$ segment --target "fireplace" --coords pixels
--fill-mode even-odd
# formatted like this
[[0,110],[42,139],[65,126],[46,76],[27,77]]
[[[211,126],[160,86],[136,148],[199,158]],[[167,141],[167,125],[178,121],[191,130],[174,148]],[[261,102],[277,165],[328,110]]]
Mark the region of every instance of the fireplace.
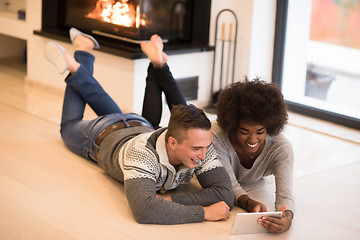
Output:
[[211,49],[208,45],[209,37],[209,29],[211,0],[101,0],[42,0],[42,29],[38,31],[34,31],[36,34],[64,41],[69,41],[68,36],[68,31],[70,27],[75,27],[96,37],[101,46],[100,50],[125,57],[134,59],[144,57],[140,49],[139,43],[143,40],[149,40],[152,34],[159,34],[164,40],[164,47],[168,54],[184,52],[205,51]]

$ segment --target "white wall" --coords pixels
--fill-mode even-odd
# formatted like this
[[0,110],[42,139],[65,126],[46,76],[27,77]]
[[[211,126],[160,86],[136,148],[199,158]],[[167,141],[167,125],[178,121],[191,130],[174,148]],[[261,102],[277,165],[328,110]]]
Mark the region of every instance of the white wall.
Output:
[[216,14],[223,9],[231,9],[236,13],[238,20],[238,29],[236,57],[235,72],[235,81],[242,80],[245,75],[251,78],[258,76],[262,77],[264,80],[271,81],[272,71],[272,64],[275,28],[276,6],[276,0],[212,0],[212,7],[210,37],[210,44],[214,45],[215,24]]
[[[215,26],[216,17],[219,12],[223,9],[230,9],[235,12],[238,20],[237,39],[236,53],[235,60],[235,72],[234,77],[235,81],[242,79],[244,75],[246,75],[249,73],[251,36],[252,26],[253,0],[240,0],[242,1],[234,0],[212,0],[211,18],[210,37],[210,45],[214,45]],[[218,34],[220,31],[218,29]],[[220,29],[220,26],[217,28]]]
[[286,48],[284,56],[283,78],[282,87],[285,98],[294,101],[299,101],[304,95],[307,64],[307,46],[310,32],[311,14],[311,8],[312,0],[304,0],[302,1],[289,1],[289,7],[288,12],[289,16],[287,20],[286,39]]
[[25,9],[26,7],[26,0],[0,0],[0,11],[5,10],[7,11],[16,13],[18,9]]
[[255,0],[254,3],[252,21],[252,25],[249,67],[248,73],[248,77],[252,79],[257,76],[262,78],[270,83],[272,80],[272,72],[273,52],[275,32],[276,8],[276,0]]

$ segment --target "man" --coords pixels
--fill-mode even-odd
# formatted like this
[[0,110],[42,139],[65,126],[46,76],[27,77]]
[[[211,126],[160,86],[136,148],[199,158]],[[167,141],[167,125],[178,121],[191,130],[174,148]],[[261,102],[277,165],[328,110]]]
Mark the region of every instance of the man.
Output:
[[[91,52],[94,47],[99,48],[97,41],[91,36],[72,28],[69,33],[75,49],[74,58],[55,42],[48,43],[45,49],[45,56],[57,69],[61,74],[69,70],[70,74],[65,79],[66,84],[61,123],[61,135],[66,146],[75,153],[98,163],[99,167],[113,177],[123,182],[126,195],[131,209],[136,220],[140,223],[163,224],[175,224],[195,222],[224,220],[228,218],[230,209],[234,203],[234,197],[229,177],[219,161],[215,150],[211,143],[212,138],[211,123],[202,110],[192,105],[186,105],[173,106],[168,128],[161,128],[155,131],[152,126],[145,118],[133,113],[124,114],[117,105],[93,77],[93,64],[95,59]],[[166,56],[162,51],[163,46],[160,37],[155,35],[150,42],[144,42],[140,45],[151,61],[148,72],[146,92],[155,90],[150,86],[156,85],[152,82],[163,66],[161,62]],[[169,196],[163,196],[159,194],[175,188],[182,184],[189,183],[195,173],[202,188],[196,192],[176,194]],[[87,103],[99,117],[93,120],[83,120],[84,107]],[[149,104],[146,96],[143,104]],[[162,84],[167,85],[172,83],[167,82]]]

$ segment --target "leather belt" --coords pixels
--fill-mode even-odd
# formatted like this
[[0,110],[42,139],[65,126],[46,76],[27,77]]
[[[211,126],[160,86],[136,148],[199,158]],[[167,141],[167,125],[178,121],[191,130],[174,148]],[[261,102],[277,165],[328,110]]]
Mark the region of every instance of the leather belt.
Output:
[[[129,121],[125,122],[121,122],[113,124],[104,128],[99,134],[95,142],[99,148],[102,142],[105,138],[107,136],[111,133],[117,130],[130,127],[144,126],[149,127],[149,125],[143,122],[139,121]],[[94,150],[95,155],[97,156],[98,154],[98,150],[96,147]]]

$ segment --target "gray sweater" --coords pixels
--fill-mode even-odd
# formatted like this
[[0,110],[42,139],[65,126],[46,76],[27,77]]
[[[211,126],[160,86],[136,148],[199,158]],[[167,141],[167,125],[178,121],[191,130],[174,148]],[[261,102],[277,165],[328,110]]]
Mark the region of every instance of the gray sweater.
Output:
[[[165,128],[152,132],[143,127],[133,127],[131,128],[118,130],[106,137],[100,147],[98,159],[98,165],[110,175],[120,181],[124,183],[125,192],[131,209],[136,221],[140,223],[157,224],[175,224],[195,222],[200,222],[204,220],[204,215],[203,206],[207,206],[220,201],[225,201],[231,208],[234,204],[234,196],[229,177],[219,160],[216,152],[212,144],[208,149],[205,159],[200,161],[196,168],[192,169],[181,166],[178,171],[170,164],[167,156],[165,138],[166,130]],[[156,192],[158,191],[163,193],[179,186],[190,182],[194,173],[203,189],[193,192],[172,195],[172,201],[167,201],[160,198],[156,198]]]
[[271,175],[275,175],[276,193],[275,209],[279,210],[282,205],[286,205],[288,210],[294,211],[294,201],[292,193],[293,173],[293,161],[294,157],[292,147],[289,141],[281,134],[274,137],[267,135],[264,148],[260,155],[256,159],[251,169],[244,168],[241,164],[237,154],[232,146],[228,135],[222,131],[217,122],[212,122],[212,129],[214,136],[213,143],[218,153],[221,162],[230,176],[236,200],[237,199],[246,193],[241,186],[242,183],[255,183],[265,176]]

